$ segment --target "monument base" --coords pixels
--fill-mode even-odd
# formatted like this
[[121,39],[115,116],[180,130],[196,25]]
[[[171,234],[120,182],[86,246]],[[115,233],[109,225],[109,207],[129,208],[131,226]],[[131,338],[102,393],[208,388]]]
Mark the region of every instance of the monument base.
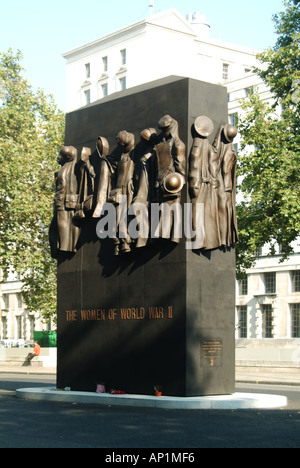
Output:
[[[105,383],[106,388],[120,390],[127,393],[152,395],[156,386],[162,387],[165,394],[176,396],[212,395],[235,393],[234,296],[231,292],[234,288],[235,274],[235,250],[224,252],[218,250],[205,254],[186,251],[184,245],[173,246],[159,241],[151,247],[125,257],[111,257],[104,267],[88,271],[84,268],[91,265],[89,249],[94,250],[94,258],[98,258],[97,252],[101,247],[98,242],[87,244],[84,250],[72,259],[59,265],[58,282],[59,313],[58,318],[58,365],[57,372],[59,388],[70,387],[75,390],[94,391],[98,383]],[[73,265],[77,258],[79,265]]]
[[159,408],[163,409],[214,410],[264,409],[279,408],[287,406],[288,402],[287,397],[279,395],[244,393],[236,393],[230,396],[195,397],[191,398],[165,397],[160,397],[136,395],[119,395],[99,394],[84,392],[60,391],[53,388],[26,388],[16,390],[16,396],[21,399],[77,403],[80,404],[90,404],[133,407]]

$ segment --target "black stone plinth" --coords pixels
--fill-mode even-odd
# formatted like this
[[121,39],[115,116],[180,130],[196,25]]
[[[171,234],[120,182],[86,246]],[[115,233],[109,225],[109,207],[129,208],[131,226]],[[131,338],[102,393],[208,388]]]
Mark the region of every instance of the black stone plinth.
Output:
[[[234,329],[235,291],[235,249],[224,252],[220,250],[202,253],[186,250],[185,238],[178,245],[158,239],[149,246],[119,257],[113,255],[113,242],[109,239],[100,241],[96,234],[97,220],[87,219],[83,225],[77,254],[60,254],[58,261],[58,340],[57,388],[69,387],[73,390],[95,391],[98,383],[105,383],[107,390],[114,389],[136,394],[153,394],[155,385],[162,385],[164,395],[184,396],[229,394],[235,392],[235,352]],[[178,121],[180,138],[187,145],[187,159],[192,142],[191,127],[197,115],[206,115],[212,119],[215,125],[213,140],[220,125],[227,122],[227,90],[222,87],[189,79],[173,77],[113,95],[92,105],[67,115],[65,144],[75,146],[80,151],[85,145],[94,151],[99,134],[107,138],[113,150],[117,133],[123,129],[134,133],[138,143],[143,128],[155,127],[162,115],[169,114]],[[187,186],[181,203],[188,202]]]

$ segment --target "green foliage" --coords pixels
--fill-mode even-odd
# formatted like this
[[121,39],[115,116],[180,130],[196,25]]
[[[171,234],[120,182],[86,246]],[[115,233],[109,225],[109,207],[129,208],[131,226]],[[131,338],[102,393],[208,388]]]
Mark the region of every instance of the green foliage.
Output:
[[240,158],[239,175],[242,179],[240,189],[244,196],[244,200],[238,207],[240,234],[240,242],[238,248],[238,268],[240,272],[251,266],[256,259],[258,249],[267,243],[271,246],[270,251],[273,255],[275,243],[280,243],[282,250],[282,261],[292,252],[291,244],[300,234],[300,216],[299,212],[300,184],[299,176],[300,168],[300,152],[299,148],[300,138],[299,128],[300,116],[300,53],[299,49],[300,37],[300,3],[289,0],[285,4],[286,10],[274,17],[277,32],[279,36],[275,47],[259,55],[259,59],[266,65],[262,70],[255,70],[272,90],[275,100],[272,106],[261,102],[257,92],[242,103],[246,115],[238,122],[243,141],[242,150],[248,150],[252,147],[250,155],[246,153]]
[[293,83],[300,78],[300,55],[299,51],[300,33],[300,3],[289,0],[285,2],[286,10],[274,16],[275,31],[278,35],[277,43],[273,49],[269,49],[258,55],[261,62],[267,64],[266,70],[258,70],[259,74],[270,87],[278,101],[285,101],[286,105],[292,103],[293,89]]
[[9,267],[21,274],[24,285],[24,299],[29,310],[39,311],[46,319],[54,314],[56,308],[55,263],[50,258],[48,243],[48,230],[52,216],[53,184],[53,174],[57,167],[56,156],[63,143],[64,127],[64,114],[58,110],[52,96],[46,96],[42,90],[34,92],[26,79],[21,75],[24,71],[21,65],[22,55],[20,51],[14,53],[11,49],[6,53],[0,53],[0,265],[5,272]]

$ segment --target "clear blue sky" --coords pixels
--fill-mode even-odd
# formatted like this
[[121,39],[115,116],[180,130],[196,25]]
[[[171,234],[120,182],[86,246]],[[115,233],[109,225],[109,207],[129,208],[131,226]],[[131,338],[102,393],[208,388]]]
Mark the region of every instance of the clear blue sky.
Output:
[[[125,26],[140,20],[147,16],[149,12],[149,0],[50,0],[1,0],[0,51],[7,51],[10,46],[15,50],[20,49],[24,55],[23,65],[26,69],[26,76],[35,89],[39,87],[43,88],[47,94],[53,94],[60,108],[65,110],[65,61],[62,57],[62,53]],[[233,0],[229,2],[222,0],[155,0],[155,12],[173,8],[177,9],[184,17],[189,13],[199,11],[204,14],[211,25],[211,37],[256,49],[263,50],[275,44],[276,39],[272,17],[275,13],[284,10],[283,0]]]

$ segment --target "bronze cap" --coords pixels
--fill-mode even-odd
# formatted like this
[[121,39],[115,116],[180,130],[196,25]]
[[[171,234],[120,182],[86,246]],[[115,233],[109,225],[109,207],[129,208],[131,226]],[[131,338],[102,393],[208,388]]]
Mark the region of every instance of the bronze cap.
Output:
[[212,121],[209,117],[203,116],[199,116],[195,121],[194,126],[198,134],[203,137],[207,137],[211,135],[214,129],[214,125]]
[[230,124],[226,124],[224,128],[224,135],[226,139],[229,143],[232,143],[237,134],[238,133],[237,128]]

